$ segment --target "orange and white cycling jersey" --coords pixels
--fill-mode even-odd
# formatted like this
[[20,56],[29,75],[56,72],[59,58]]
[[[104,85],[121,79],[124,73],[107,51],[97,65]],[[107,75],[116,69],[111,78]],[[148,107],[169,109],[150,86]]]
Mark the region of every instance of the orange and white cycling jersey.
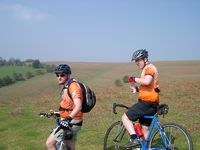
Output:
[[139,99],[150,102],[157,102],[158,104],[159,100],[159,95],[158,91],[155,90],[159,88],[158,76],[158,72],[156,67],[152,64],[147,64],[143,69],[142,73],[141,74],[141,78],[144,78],[145,75],[151,75],[153,78],[153,80],[150,85],[140,85],[139,90]]
[[[82,95],[81,88],[78,83],[74,82],[73,81],[70,85],[68,90],[72,97],[73,98],[71,99],[68,94],[67,89],[64,89],[62,95],[61,94],[60,109],[61,107],[60,112],[60,114],[61,118],[65,118],[68,117],[75,106],[75,104],[74,103],[72,99],[74,99],[80,99],[82,102]],[[82,120],[83,116],[83,113],[81,111],[72,119],[77,120]]]

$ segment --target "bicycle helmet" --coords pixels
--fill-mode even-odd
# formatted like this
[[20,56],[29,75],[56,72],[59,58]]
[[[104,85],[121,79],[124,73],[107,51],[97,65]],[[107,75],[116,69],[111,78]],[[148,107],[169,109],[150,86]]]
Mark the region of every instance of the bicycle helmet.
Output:
[[136,61],[141,59],[149,57],[148,56],[148,51],[145,50],[147,49],[138,49],[140,50],[136,50],[133,54],[132,59],[133,62],[135,60]]
[[54,69],[54,73],[59,74],[64,73],[68,74],[71,74],[71,69],[69,65],[65,64],[61,64],[59,65]]

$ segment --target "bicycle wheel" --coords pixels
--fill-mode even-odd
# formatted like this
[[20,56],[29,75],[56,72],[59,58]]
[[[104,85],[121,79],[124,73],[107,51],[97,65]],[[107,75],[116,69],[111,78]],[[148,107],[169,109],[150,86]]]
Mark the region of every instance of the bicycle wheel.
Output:
[[104,142],[104,150],[120,150],[124,149],[124,145],[127,143],[130,138],[129,134],[128,133],[123,125],[124,124],[120,121],[116,121],[118,122],[113,123],[108,129],[105,135]]
[[[162,127],[164,132],[159,133],[159,131],[158,130],[154,131],[154,132],[151,137],[149,144],[149,148],[157,148],[167,150],[192,150],[193,148],[192,140],[188,132],[181,126],[175,123],[166,123],[168,124],[163,124]],[[164,141],[166,142],[167,146],[167,147],[165,146]],[[162,136],[163,138],[160,137]]]

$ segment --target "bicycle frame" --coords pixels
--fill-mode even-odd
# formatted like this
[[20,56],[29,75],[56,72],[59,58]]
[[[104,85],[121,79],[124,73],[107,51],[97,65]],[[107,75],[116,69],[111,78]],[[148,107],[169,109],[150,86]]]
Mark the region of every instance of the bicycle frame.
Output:
[[[63,139],[59,142],[56,142],[56,146],[57,150],[70,150],[69,146],[66,145]],[[60,118],[58,117],[56,117],[56,126],[60,126]]]
[[[152,119],[151,125],[150,125],[148,134],[145,140],[144,141],[144,137],[139,137],[139,136],[136,131],[138,143],[133,143],[128,149],[136,150],[140,149],[141,150],[167,150],[188,148],[189,150],[193,150],[193,145],[192,140],[188,132],[182,126],[175,123],[169,123],[161,124],[158,116],[161,115],[165,116],[168,112],[169,107],[165,104],[160,104],[157,108],[157,113],[153,116],[143,116],[143,118],[150,119]],[[107,150],[111,148],[117,150],[125,148],[125,142],[128,141],[128,134],[122,122],[123,121],[117,121],[112,124],[108,129],[105,135],[104,142],[104,150]],[[127,109],[130,108],[122,104],[119,104],[113,103],[113,114],[117,114],[116,108],[119,107]],[[115,133],[116,131],[117,135]]]
[[[49,118],[54,117],[54,118],[56,122],[55,126],[57,127],[60,126],[60,117],[59,112],[39,112],[41,113],[39,114],[42,118],[43,116]],[[63,139],[59,142],[56,142],[56,149],[59,150],[70,150],[69,146],[65,144],[65,143]]]
[[63,146],[65,150],[66,149],[68,148],[65,144],[63,140],[61,142],[57,142],[56,145],[57,150],[63,150]]
[[160,135],[164,145],[163,144],[163,148],[167,148],[168,147],[168,143],[170,143],[170,141],[163,130],[159,120],[156,116],[144,116],[144,118],[152,119],[152,123],[151,123],[148,135],[146,140],[145,141],[144,143],[143,141],[137,134],[139,142],[141,146],[142,150],[161,150],[158,148],[153,148],[149,149],[148,147],[150,138],[154,129],[154,128],[159,131]]

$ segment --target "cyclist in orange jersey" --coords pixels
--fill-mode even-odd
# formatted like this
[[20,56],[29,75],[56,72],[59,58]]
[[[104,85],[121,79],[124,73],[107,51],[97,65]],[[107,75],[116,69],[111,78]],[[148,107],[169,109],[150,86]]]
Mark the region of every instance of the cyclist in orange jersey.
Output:
[[135,61],[136,65],[141,69],[142,69],[142,72],[140,77],[132,77],[132,81],[140,85],[138,89],[139,95],[138,102],[131,107],[129,108],[127,112],[123,114],[122,119],[122,121],[125,127],[129,133],[130,134],[130,138],[129,142],[125,145],[125,148],[128,148],[137,143],[136,137],[136,133],[133,124],[136,120],[139,120],[140,125],[141,124],[144,137],[146,140],[148,133],[150,124],[151,124],[152,119],[147,119],[142,117],[147,115],[151,116],[155,114],[159,103],[159,91],[160,93],[159,87],[158,76],[158,72],[156,68],[153,64],[149,62],[148,57],[148,53],[145,49],[141,49],[134,52],[132,57],[132,61]]
[[[71,67],[66,64],[61,64],[55,68],[54,73],[56,74],[58,83],[59,85],[63,86],[63,89],[61,93],[60,102],[60,106],[59,110],[61,119],[60,124],[60,126],[63,128],[58,131],[57,128],[54,129],[48,138],[46,142],[46,146],[48,150],[56,150],[56,142],[60,142],[62,139],[64,133],[65,135],[66,130],[65,129],[70,125],[68,124],[73,124],[72,129],[73,136],[66,140],[66,145],[70,147],[73,150],[75,149],[75,143],[77,136],[78,131],[81,129],[83,117],[83,113],[81,112],[82,106],[82,99],[83,101],[82,95],[81,88],[77,82],[72,82],[68,88],[67,90],[66,86],[74,78],[71,78]],[[68,90],[67,92],[68,89],[71,96],[68,95]]]

